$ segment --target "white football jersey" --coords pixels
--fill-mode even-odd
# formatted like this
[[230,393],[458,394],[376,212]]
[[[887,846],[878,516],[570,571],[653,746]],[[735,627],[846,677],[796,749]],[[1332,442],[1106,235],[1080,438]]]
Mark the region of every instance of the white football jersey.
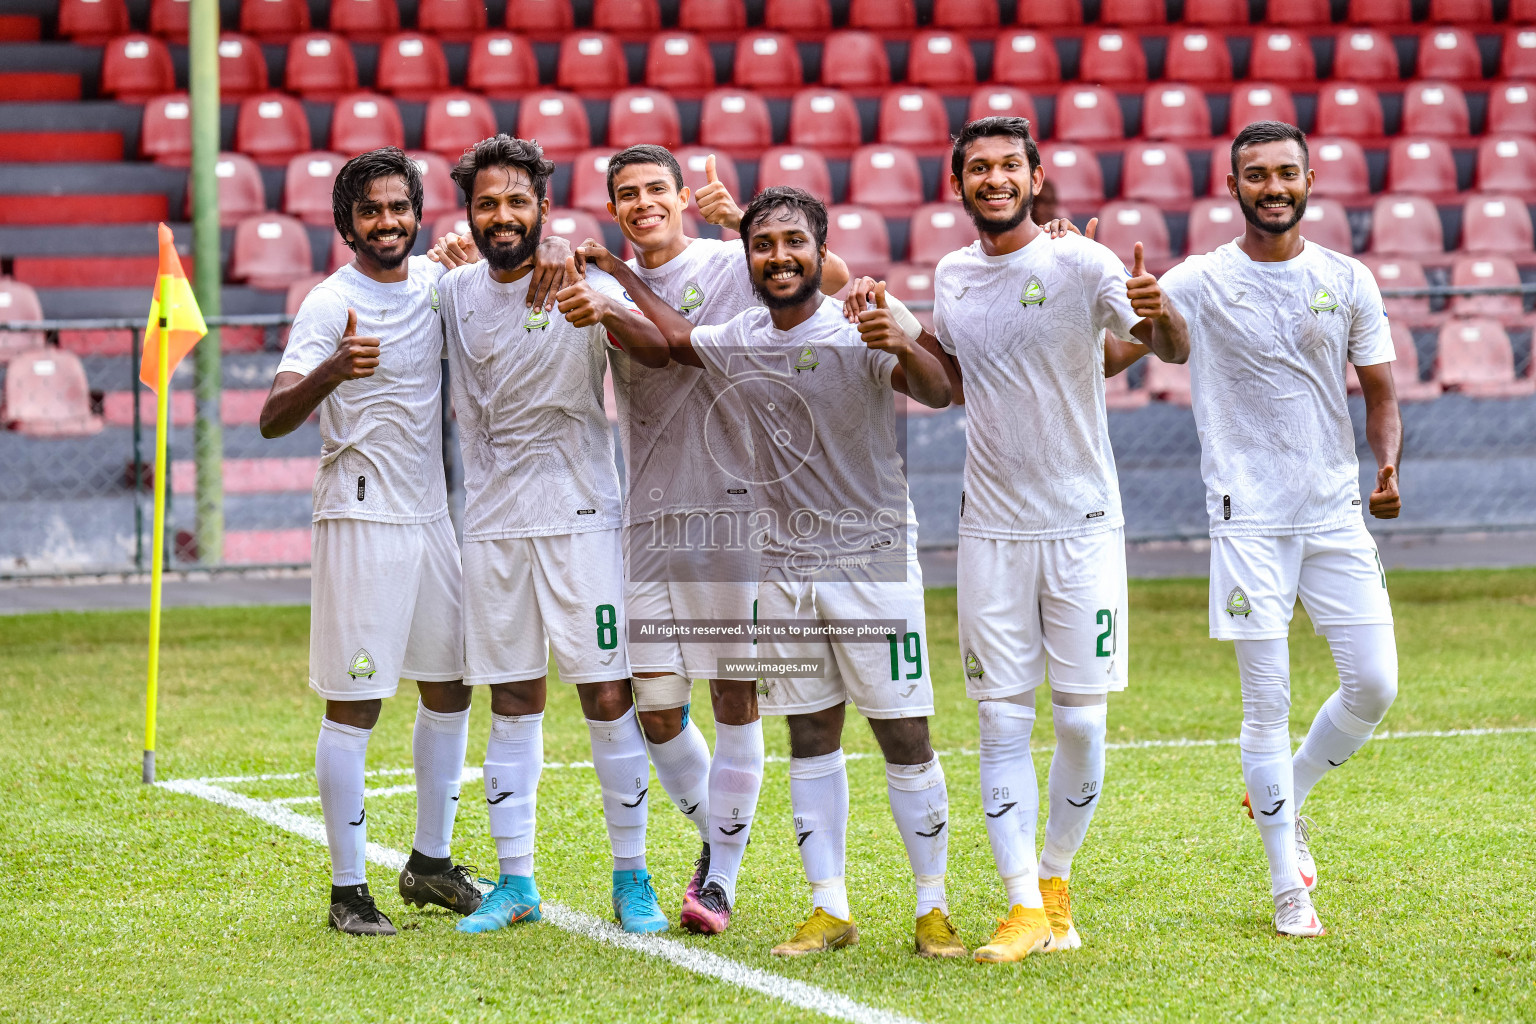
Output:
[[897,439],[891,378],[898,361],[893,354],[869,348],[835,303],[825,303],[814,315],[788,332],[775,329],[768,309],[756,305],[721,326],[694,328],[691,345],[710,372],[720,375],[739,396],[751,431],[754,491],[760,508],[751,517],[765,567],[783,567],[801,576],[900,579],[908,559],[915,556],[916,517],[910,502]]
[[442,341],[436,288],[444,268],[424,257],[410,257],[406,282],[378,283],[347,264],[315,287],[305,298],[295,318],[277,372],[310,373],[334,353],[345,330],[349,307],[357,316],[357,335],[379,337],[379,363],[372,376],[342,382],[319,404],[322,454],[313,487],[313,519],[351,518],[393,523],[426,523],[447,515],[440,404]]
[[1061,539],[1117,529],[1123,524],[1117,474],[1108,431],[1104,393],[1103,336],[1106,328],[1125,340],[1137,320],[1126,293],[1127,271],[1109,248],[1075,234],[1054,240],[1043,232],[1022,248],[1006,255],[988,256],[976,242],[943,258],[935,271],[935,333],[942,347],[957,358],[963,375],[967,450],[959,527],[960,535],[997,539]]
[[1253,262],[1234,241],[1206,255],[1191,256],[1160,279],[1189,325],[1194,415],[1202,444],[1202,464],[1212,536],[1277,536],[1329,530],[1360,520],[1359,468],[1346,397],[1345,364],[1374,365],[1396,357],[1379,289],[1370,271],[1357,260],[1307,241],[1300,256],[1285,262]]
[[[742,415],[724,378],[675,362],[659,369],[645,367],[619,351],[612,352],[616,400],[626,460],[626,523],[647,523],[663,515],[691,512],[746,511],[754,507],[750,486],[750,446]],[[633,259],[628,264],[653,292],[696,325],[721,325],[744,310],[757,304],[741,242],[694,238],[684,251],[660,267],[648,270]]]
[[[439,285],[465,477],[464,539],[468,541],[579,533],[618,528],[622,518],[621,498],[612,437],[602,401],[609,337],[604,327],[575,328],[558,312],[525,306],[531,274],[509,284],[494,282],[484,261],[448,272]],[[587,268],[586,280],[605,295],[622,296],[619,283],[594,268]]]

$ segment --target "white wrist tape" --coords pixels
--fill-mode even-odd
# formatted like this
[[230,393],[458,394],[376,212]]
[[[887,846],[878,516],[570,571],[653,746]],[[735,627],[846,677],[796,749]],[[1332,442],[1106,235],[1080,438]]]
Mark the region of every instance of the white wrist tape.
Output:
[[887,308],[897,325],[909,340],[915,342],[923,331],[923,326],[913,313],[897,298],[887,292],[886,297]]

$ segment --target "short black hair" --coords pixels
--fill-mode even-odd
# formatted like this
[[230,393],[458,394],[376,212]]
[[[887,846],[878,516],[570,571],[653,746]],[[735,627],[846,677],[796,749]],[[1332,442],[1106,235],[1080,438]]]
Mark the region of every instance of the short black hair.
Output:
[[1040,154],[1031,130],[1031,123],[1027,118],[994,116],[970,121],[964,125],[959,135],[954,138],[951,159],[951,171],[956,178],[963,178],[963,170],[968,146],[982,137],[1006,137],[1018,140],[1025,152],[1031,176],[1041,163]]
[[481,141],[465,151],[451,172],[453,180],[459,185],[467,210],[473,200],[476,175],[481,169],[498,166],[520,169],[529,176],[536,198],[541,201],[546,198],[548,182],[555,168],[554,163],[545,157],[537,141],[514,138],[503,133]]
[[1303,160],[1303,169],[1308,168],[1310,156],[1305,134],[1299,127],[1281,121],[1256,121],[1243,128],[1234,139],[1231,149],[1232,174],[1239,174],[1238,159],[1240,150],[1255,145],[1281,141],[1293,141],[1300,147]]
[[742,214],[739,229],[744,248],[749,246],[751,227],[769,212],[781,209],[803,213],[818,248],[825,245],[828,231],[828,215],[826,206],[819,198],[807,191],[789,186],[773,186],[763,190],[754,197]]
[[404,151],[395,147],[384,147],[364,153],[349,160],[338,173],[333,185],[333,217],[335,226],[348,246],[355,249],[355,241],[349,237],[354,232],[353,211],[356,203],[367,199],[372,184],[380,178],[398,176],[404,179],[418,225],[422,217],[424,191],[420,168]]
[[684,187],[683,171],[680,164],[674,155],[665,147],[651,144],[641,144],[628,147],[609,158],[606,175],[607,189],[611,201],[615,200],[615,179],[618,172],[627,166],[649,164],[660,166],[670,172],[678,192]]

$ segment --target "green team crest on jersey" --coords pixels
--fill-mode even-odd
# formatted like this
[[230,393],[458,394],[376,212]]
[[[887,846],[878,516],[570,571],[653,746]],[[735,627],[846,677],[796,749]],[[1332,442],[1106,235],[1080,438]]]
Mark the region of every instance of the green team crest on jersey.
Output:
[[810,346],[806,346],[801,351],[794,365],[794,369],[798,372],[802,370],[809,370],[814,371],[819,364],[819,361],[815,353],[814,348]]
[[1318,312],[1337,310],[1339,304],[1337,300],[1326,287],[1319,287],[1312,298],[1308,308]]
[[1247,617],[1251,612],[1251,605],[1247,596],[1241,587],[1234,587],[1227,597],[1225,608],[1230,615]]
[[680,305],[680,312],[686,314],[700,307],[705,300],[705,296],[699,285],[695,282],[690,281],[685,285]]
[[964,672],[967,678],[976,679],[981,679],[984,675],[984,671],[981,663],[978,657],[971,650],[967,650],[964,657]]
[[526,331],[541,330],[549,326],[550,320],[547,312],[542,307],[536,307],[527,314],[523,325]]
[[1045,290],[1042,282],[1037,276],[1031,275],[1024,287],[1019,300],[1023,306],[1042,305],[1046,298]]
[[359,677],[368,678],[373,676],[376,671],[376,667],[369,654],[365,649],[360,649],[349,662],[348,673],[354,679]]
[[438,312],[440,308],[440,299],[439,294],[435,286],[430,286],[430,301],[431,309]]

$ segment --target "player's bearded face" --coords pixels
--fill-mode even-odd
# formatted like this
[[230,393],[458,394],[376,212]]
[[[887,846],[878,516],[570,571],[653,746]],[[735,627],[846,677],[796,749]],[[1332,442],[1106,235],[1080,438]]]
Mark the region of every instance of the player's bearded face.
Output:
[[417,236],[419,227],[404,179],[397,175],[377,179],[370,184],[367,197],[353,204],[353,227],[352,238],[355,250],[367,260],[386,270],[396,269],[409,257]]
[[752,226],[749,253],[754,291],[769,309],[791,308],[803,304],[820,291],[823,267],[822,254],[802,214],[797,211],[770,211]]
[[1236,194],[1245,219],[1256,228],[1270,234],[1284,234],[1297,226],[1306,211],[1309,193],[1309,176],[1304,157],[1294,143],[1278,142],[1245,148],[1240,154]]
[[526,175],[515,168],[493,167],[482,170],[476,177],[476,192],[470,210],[471,233],[476,246],[492,271],[511,272],[529,261],[539,245],[543,223],[543,205],[534,192]]

